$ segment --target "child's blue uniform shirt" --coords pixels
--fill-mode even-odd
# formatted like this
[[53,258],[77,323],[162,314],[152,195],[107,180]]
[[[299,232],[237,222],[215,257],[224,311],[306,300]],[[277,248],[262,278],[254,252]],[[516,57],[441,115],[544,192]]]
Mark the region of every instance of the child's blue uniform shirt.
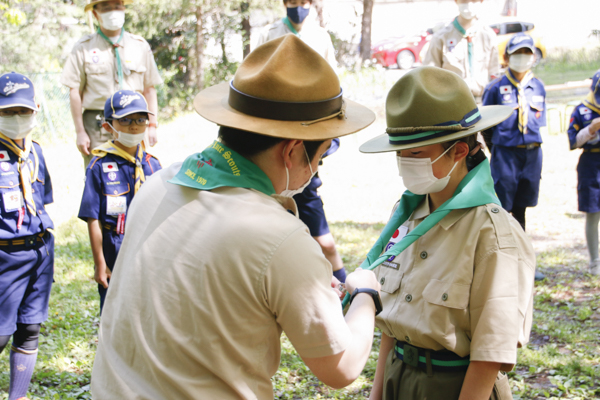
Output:
[[[127,209],[134,196],[135,172],[135,165],[119,156],[112,154],[106,154],[103,158],[93,157],[86,171],[86,181],[78,217],[86,222],[88,218],[99,220],[101,224],[116,227],[118,219],[118,212],[115,208],[115,200],[109,200],[109,198],[125,197]],[[158,160],[144,152],[142,159],[142,165],[146,178],[162,168]]]
[[27,158],[35,163],[33,151],[37,153],[39,160],[39,168],[37,178],[31,182],[32,194],[36,207],[36,215],[32,215],[26,207],[21,228],[17,230],[19,211],[5,201],[11,192],[20,191],[22,196],[21,182],[18,167],[18,157],[7,147],[0,143],[0,216],[0,240],[11,240],[29,236],[36,235],[54,227],[53,223],[44,206],[53,202],[52,184],[41,148],[38,143],[32,142],[32,149]]
[[492,81],[485,89],[482,100],[483,105],[503,105],[512,106],[515,110],[508,119],[492,128],[493,133],[492,140],[492,144],[508,147],[514,147],[534,143],[542,143],[542,138],[540,132],[540,127],[546,126],[546,111],[545,102],[546,92],[543,83],[535,77],[531,79],[525,88],[525,95],[529,108],[527,131],[526,135],[519,131],[518,124],[518,90],[505,75]]
[[[600,117],[600,114],[591,108],[588,107],[582,103],[576,106],[572,113],[568,130],[567,130],[571,150],[576,149],[576,137],[579,131],[591,124],[593,120]],[[593,139],[591,145],[590,142],[585,143],[582,148],[585,150],[589,150],[593,148],[600,148],[600,142],[595,142]]]

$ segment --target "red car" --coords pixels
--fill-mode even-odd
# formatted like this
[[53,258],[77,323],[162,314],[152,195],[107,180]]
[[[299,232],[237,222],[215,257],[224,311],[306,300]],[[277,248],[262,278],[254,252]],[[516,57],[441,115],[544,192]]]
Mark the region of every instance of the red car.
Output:
[[374,44],[371,49],[372,59],[386,68],[396,66],[401,69],[408,69],[412,67],[415,62],[421,62],[421,53],[424,47],[431,39],[433,31],[431,28],[417,36],[401,37],[389,38]]

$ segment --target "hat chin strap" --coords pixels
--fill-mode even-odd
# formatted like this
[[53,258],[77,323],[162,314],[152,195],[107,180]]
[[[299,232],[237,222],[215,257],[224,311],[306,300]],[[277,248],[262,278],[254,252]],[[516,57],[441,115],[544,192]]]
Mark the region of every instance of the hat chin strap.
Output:
[[323,121],[332,119],[336,117],[340,119],[345,119],[347,118],[346,113],[346,105],[345,101],[342,100],[342,105],[340,111],[337,112],[328,116],[311,121],[301,123],[302,126],[308,126]]

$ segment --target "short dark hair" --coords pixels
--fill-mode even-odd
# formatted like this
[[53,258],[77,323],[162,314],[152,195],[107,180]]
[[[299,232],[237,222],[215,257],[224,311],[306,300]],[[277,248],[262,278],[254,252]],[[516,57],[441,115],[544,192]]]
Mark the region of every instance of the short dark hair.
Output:
[[[229,147],[236,152],[246,158],[250,158],[273,147],[286,139],[268,136],[225,126],[220,126],[218,137]],[[318,149],[325,141],[303,141],[308,157],[312,160],[315,156]]]
[[[284,5],[285,6],[288,1],[291,1],[289,0],[282,0]],[[313,0],[308,0],[311,4],[312,5]]]

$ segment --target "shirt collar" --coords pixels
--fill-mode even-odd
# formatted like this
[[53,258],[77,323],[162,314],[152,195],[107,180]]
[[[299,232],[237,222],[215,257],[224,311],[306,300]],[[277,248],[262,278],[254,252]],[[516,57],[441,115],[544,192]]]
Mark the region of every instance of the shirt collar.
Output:
[[[452,226],[466,214],[470,209],[457,209],[452,211],[438,223],[443,229],[448,230]],[[409,219],[409,220],[413,221],[417,220],[421,220],[425,218],[431,214],[429,203],[429,197],[430,196],[426,195],[423,201],[419,205],[413,212]]]

